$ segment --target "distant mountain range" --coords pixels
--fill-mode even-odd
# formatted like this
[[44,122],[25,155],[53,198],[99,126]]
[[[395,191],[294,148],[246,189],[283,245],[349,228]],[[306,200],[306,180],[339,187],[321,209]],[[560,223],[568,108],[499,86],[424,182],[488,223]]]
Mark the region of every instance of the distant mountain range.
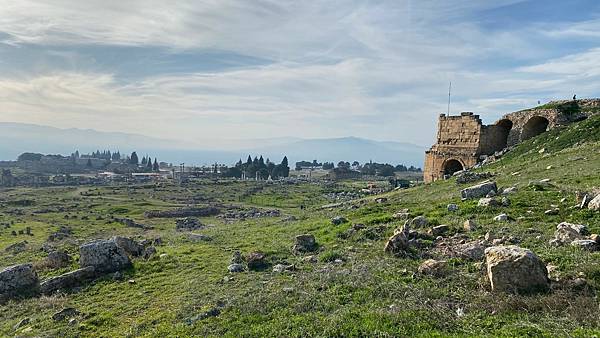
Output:
[[0,122],[0,160],[14,160],[22,152],[35,152],[47,154],[69,154],[78,149],[82,154],[98,150],[120,150],[123,155],[134,150],[141,156],[148,154],[162,161],[174,163],[185,163],[191,165],[208,164],[217,162],[231,165],[240,159],[244,160],[249,155],[261,155],[279,163],[284,155],[288,156],[291,166],[297,161],[304,160],[311,161],[315,159],[321,162],[358,161],[362,163],[370,161],[410,165],[422,167],[425,148],[414,144],[388,141],[377,141],[355,137],[319,139],[281,138],[242,140],[224,140],[213,146],[203,146],[205,142],[198,140],[197,145],[189,143],[118,132],[104,132],[88,129],[65,129],[29,124]]

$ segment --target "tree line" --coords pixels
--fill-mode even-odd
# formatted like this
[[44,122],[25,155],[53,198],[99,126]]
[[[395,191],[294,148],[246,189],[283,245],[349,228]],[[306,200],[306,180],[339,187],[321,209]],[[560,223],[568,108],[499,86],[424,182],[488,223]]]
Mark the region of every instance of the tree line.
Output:
[[290,170],[287,157],[285,155],[280,164],[276,164],[268,159],[264,160],[262,155],[259,157],[254,156],[254,160],[250,155],[244,163],[241,159],[232,167],[228,168],[223,172],[223,176],[230,177],[241,178],[243,175],[247,178],[251,178],[266,179],[270,177],[274,179],[289,177],[289,172]]

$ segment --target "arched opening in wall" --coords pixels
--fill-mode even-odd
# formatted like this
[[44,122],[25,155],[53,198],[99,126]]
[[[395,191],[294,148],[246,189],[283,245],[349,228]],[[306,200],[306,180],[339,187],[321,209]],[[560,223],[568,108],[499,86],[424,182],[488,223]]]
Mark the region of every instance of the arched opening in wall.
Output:
[[507,119],[503,119],[499,121],[495,124],[499,127],[500,132],[499,135],[500,139],[498,145],[499,143],[499,146],[497,150],[501,150],[507,147],[508,142],[508,138],[513,126],[513,122],[511,120]]
[[536,136],[546,131],[549,124],[548,119],[540,116],[535,116],[530,119],[527,122],[524,126],[521,136],[521,140],[526,140]]
[[459,171],[463,170],[464,168],[461,162],[457,160],[453,159],[449,160],[444,163],[444,175],[450,175],[450,176]]

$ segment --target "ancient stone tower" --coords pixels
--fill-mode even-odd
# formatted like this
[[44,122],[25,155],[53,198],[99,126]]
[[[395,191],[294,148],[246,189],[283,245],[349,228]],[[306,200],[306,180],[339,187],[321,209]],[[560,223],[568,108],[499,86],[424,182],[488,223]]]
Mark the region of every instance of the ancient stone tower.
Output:
[[542,106],[505,115],[498,121],[491,125],[483,125],[479,116],[469,112],[464,112],[459,116],[447,116],[441,113],[438,123],[437,141],[426,153],[424,169],[424,179],[426,183],[450,176],[455,172],[472,167],[487,157],[493,155],[497,152],[540,134],[554,127],[567,124],[584,119],[591,115],[600,113],[600,99],[588,99],[573,101],[554,101]]

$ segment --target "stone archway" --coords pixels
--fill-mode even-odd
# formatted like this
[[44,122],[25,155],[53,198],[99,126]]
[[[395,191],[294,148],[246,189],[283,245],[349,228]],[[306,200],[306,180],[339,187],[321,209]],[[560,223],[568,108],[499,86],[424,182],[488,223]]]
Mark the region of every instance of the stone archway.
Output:
[[464,170],[464,165],[458,160],[454,159],[450,159],[446,161],[445,160],[443,167],[443,171],[444,175],[448,175],[450,176],[459,171]]
[[549,119],[539,116],[534,116],[527,121],[523,127],[521,136],[521,140],[524,141],[531,138],[536,136],[546,131],[548,127],[549,123]]

